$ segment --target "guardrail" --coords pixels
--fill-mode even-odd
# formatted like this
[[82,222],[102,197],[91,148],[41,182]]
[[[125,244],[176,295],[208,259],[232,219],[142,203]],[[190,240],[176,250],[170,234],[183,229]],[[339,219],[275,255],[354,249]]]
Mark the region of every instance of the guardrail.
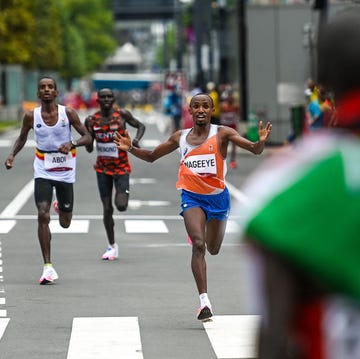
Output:
[[0,109],[0,121],[7,121],[19,119],[21,118],[23,110],[21,106],[20,106],[14,105],[16,106],[1,106]]

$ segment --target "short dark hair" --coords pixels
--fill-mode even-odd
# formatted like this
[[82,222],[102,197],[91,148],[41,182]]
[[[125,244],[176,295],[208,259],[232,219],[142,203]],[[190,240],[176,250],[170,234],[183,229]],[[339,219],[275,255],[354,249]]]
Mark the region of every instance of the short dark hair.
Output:
[[39,88],[40,82],[44,79],[49,79],[53,81],[55,89],[57,90],[57,83],[55,79],[56,78],[54,78],[51,76],[44,75],[40,77],[39,76],[38,83],[38,90]]
[[189,105],[191,106],[195,97],[200,96],[206,96],[210,99],[212,107],[214,107],[214,102],[212,98],[209,94],[205,93],[198,93],[196,94],[191,98],[190,103]]

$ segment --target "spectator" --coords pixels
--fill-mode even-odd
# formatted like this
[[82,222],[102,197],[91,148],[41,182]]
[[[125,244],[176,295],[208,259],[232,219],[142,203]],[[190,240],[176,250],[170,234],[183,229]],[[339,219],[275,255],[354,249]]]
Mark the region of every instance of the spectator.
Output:
[[245,194],[251,198],[250,208],[242,211],[241,226],[244,238],[248,240],[254,261],[258,293],[262,317],[259,335],[258,359],[360,359],[360,266],[360,234],[359,223],[360,201],[360,144],[359,140],[360,118],[360,54],[360,14],[359,9],[351,8],[342,12],[321,29],[318,45],[319,82],[334,93],[336,104],[336,117],[332,124],[334,128],[307,136],[288,152],[281,152],[258,169],[249,179],[244,188]]

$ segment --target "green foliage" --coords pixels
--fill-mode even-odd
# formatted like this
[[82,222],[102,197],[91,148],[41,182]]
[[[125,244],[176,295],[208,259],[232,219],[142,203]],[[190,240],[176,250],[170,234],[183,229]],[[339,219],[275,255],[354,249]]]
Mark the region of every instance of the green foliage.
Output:
[[85,53],[84,56],[86,58],[85,65],[85,71],[88,73],[96,70],[115,49],[117,45],[114,35],[114,22],[109,0],[66,0],[65,2],[69,16],[68,23],[72,24],[77,30],[83,40]]
[[63,0],[59,1],[49,0],[0,0],[0,63],[7,64],[22,64],[27,68],[45,71],[59,71],[65,79],[78,78],[96,70],[115,49],[117,45],[114,35],[114,24],[110,0]]
[[64,57],[62,38],[63,29],[61,19],[62,7],[61,2],[50,0],[33,0],[33,13],[35,16],[35,25],[32,34],[31,43],[28,44],[31,55],[30,59],[25,65],[29,68],[34,68],[42,70],[58,70],[64,65]]
[[15,64],[28,62],[31,56],[30,50],[28,45],[31,41],[31,33],[35,24],[32,14],[32,4],[27,0],[19,0],[9,1],[2,0],[0,3],[0,63],[7,64]]
[[81,77],[86,75],[86,64],[85,47],[83,39],[77,28],[75,26],[70,25],[67,29],[64,34],[64,38],[65,54],[64,65],[60,71],[62,77],[66,79],[77,78]]
[[175,28],[173,24],[171,24],[167,26],[165,35],[165,39],[166,43],[161,45],[157,48],[156,55],[156,61],[158,65],[162,68],[168,68],[170,64],[170,60],[175,58],[176,56],[176,45],[175,36],[176,38]]

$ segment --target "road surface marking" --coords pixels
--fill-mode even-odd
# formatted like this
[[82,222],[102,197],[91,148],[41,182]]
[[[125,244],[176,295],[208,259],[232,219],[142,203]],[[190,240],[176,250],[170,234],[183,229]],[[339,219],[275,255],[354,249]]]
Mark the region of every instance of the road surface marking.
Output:
[[15,225],[16,224],[16,220],[4,220],[0,219],[0,234],[5,234],[10,232]]
[[68,233],[66,234],[75,233],[88,233],[89,229],[89,225],[90,221],[88,220],[72,220],[71,224],[70,224],[69,228],[65,228],[61,227],[58,220],[51,220],[49,224],[50,229],[51,233]]
[[140,331],[137,317],[95,317],[93,318],[74,318],[73,323],[68,352],[67,359],[117,359],[121,358],[132,359],[143,359]]
[[[0,289],[0,296],[1,294],[0,301],[0,306],[4,306],[5,306],[6,302],[6,300],[4,296],[5,294],[5,290],[3,286],[1,284]],[[3,269],[2,264],[3,264],[2,259],[0,259],[0,282],[3,282],[4,280],[2,273],[3,273]],[[3,309],[0,307],[0,317],[3,318],[7,317],[7,313],[6,309]],[[2,249],[1,240],[0,242],[0,258],[3,258],[2,257]],[[3,334],[1,327],[2,324],[0,322],[0,340]],[[5,328],[2,330],[5,331]]]
[[33,194],[34,186],[34,180],[32,179],[29,183],[22,188],[15,197],[8,205],[0,214],[0,219],[3,218],[7,218],[15,216],[20,210],[32,195]]
[[168,201],[155,201],[149,200],[151,201],[133,200],[129,200],[129,205],[128,203],[129,208],[134,209],[138,209],[143,206],[149,206],[153,207],[164,206],[168,206],[172,203]]
[[203,324],[212,346],[218,359],[230,359],[255,358],[257,357],[256,348],[256,333],[258,328],[260,316],[256,315],[228,315],[224,316],[214,316],[212,321]]
[[9,324],[10,318],[0,318],[0,339],[1,339],[6,329],[8,322]]
[[160,220],[126,220],[124,221],[125,229],[126,233],[168,233],[169,231],[164,221]]
[[[163,219],[168,220],[182,220],[182,217],[178,216],[114,216],[114,220],[124,220],[125,232],[128,233],[169,233],[169,230]],[[51,219],[49,226],[52,233],[88,233],[89,231],[90,220],[102,220],[102,215],[86,215],[82,216],[74,216],[70,227],[66,229],[61,227],[57,219]],[[5,234],[10,232],[16,224],[16,220],[10,220],[0,219],[0,234]],[[226,234],[234,234],[239,233],[239,227],[236,221],[232,220],[229,220],[226,227]],[[38,216],[32,215],[28,216],[14,216],[19,220],[36,220]]]

